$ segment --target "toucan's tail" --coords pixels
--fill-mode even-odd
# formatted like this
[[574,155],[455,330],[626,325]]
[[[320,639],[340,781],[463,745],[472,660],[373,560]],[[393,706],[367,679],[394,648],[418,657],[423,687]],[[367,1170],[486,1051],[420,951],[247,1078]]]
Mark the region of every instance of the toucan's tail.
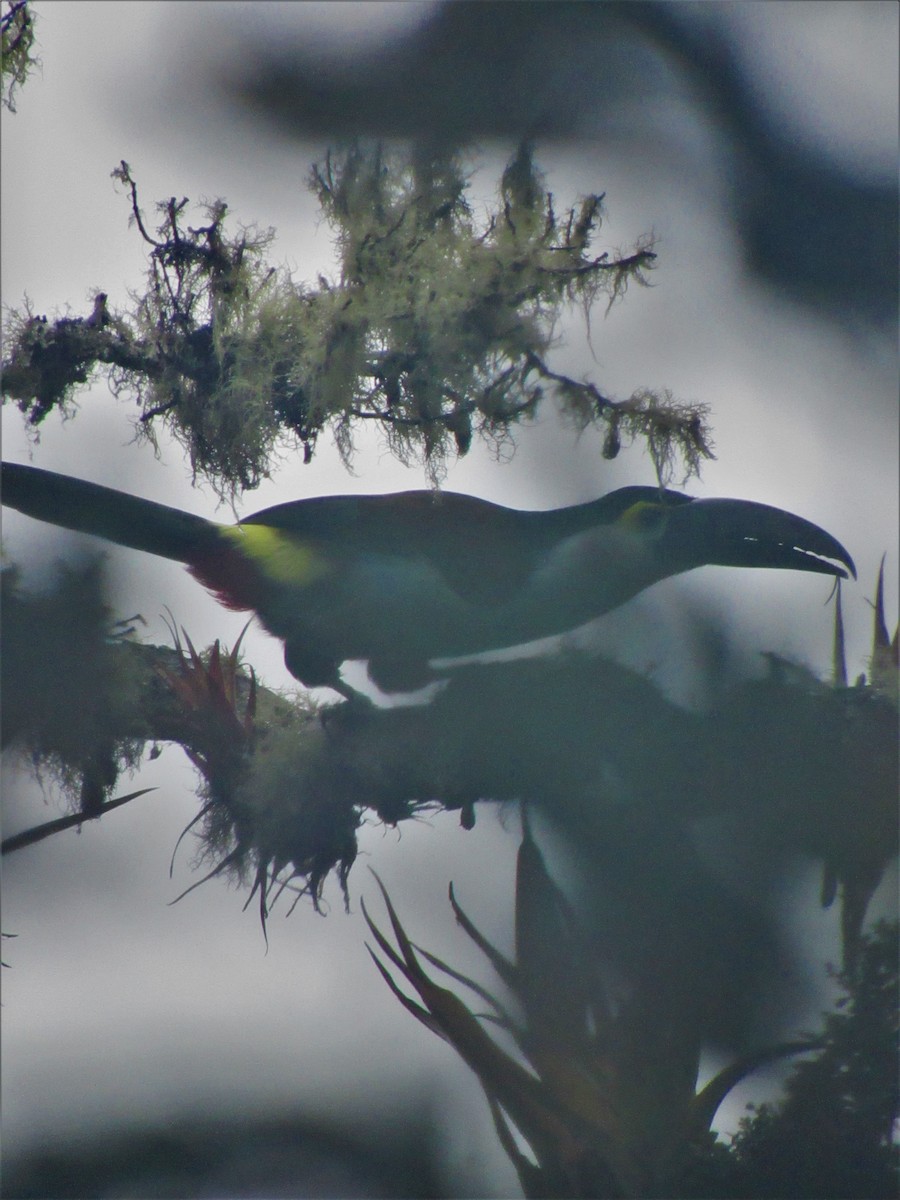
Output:
[[99,537],[117,544],[191,565],[208,551],[221,546],[220,525],[195,515],[92,483],[30,466],[2,463],[2,503],[38,520]]

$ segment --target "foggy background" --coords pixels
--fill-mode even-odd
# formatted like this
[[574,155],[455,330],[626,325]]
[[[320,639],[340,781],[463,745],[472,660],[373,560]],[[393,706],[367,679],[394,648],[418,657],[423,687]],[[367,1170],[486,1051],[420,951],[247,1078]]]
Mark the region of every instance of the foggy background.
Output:
[[[480,957],[456,927],[445,898],[447,881],[489,940],[509,951],[517,819],[483,804],[471,834],[446,815],[395,831],[369,827],[350,879],[351,915],[330,886],[327,918],[301,903],[288,921],[274,908],[267,954],[255,910],[240,912],[245,896],[213,880],[173,907],[167,904],[194,880],[186,838],[170,882],[167,865],[179,832],[196,813],[193,770],[180,751],[169,748],[132,783],[157,790],[110,816],[4,859],[3,927],[19,937],[4,944],[3,1084],[4,1156],[140,1121],[188,1127],[203,1113],[335,1112],[353,1124],[407,1116],[408,1103],[438,1123],[449,1194],[518,1195],[516,1176],[497,1145],[479,1085],[450,1048],[414,1022],[389,993],[366,955],[358,895],[374,896],[368,864],[380,873],[412,937],[457,967],[485,978]],[[757,133],[736,123],[684,64],[630,28],[619,60],[588,41],[555,45],[523,67],[522,96],[545,69],[552,120],[535,151],[559,211],[587,191],[605,191],[607,216],[596,246],[621,249],[652,229],[659,258],[650,289],[633,288],[606,318],[594,313],[590,350],[581,313],[570,313],[554,364],[620,399],[642,385],[711,404],[717,458],[685,489],[695,495],[747,497],[786,508],[820,524],[849,547],[860,577],[843,591],[851,679],[867,666],[876,568],[888,551],[887,623],[897,620],[897,373],[894,319],[875,278],[863,304],[841,240],[820,246],[838,285],[814,281],[806,295],[750,265],[739,215],[768,180],[773,226],[780,200]],[[169,195],[227,199],[233,219],[278,230],[271,256],[308,281],[333,269],[332,245],[304,180],[330,139],[236,103],[245,79],[234,58],[243,36],[378,86],[377,55],[398,53],[438,11],[430,4],[37,3],[37,51],[42,61],[3,120],[3,302],[19,307],[26,292],[36,313],[87,315],[92,288],[106,291],[114,308],[143,283],[143,242],[128,225],[129,199],[108,177],[123,157],[132,166],[146,216]],[[896,179],[897,7],[890,3],[668,5],[698,11],[748,75],[758,120],[823,169],[878,192]],[[745,668],[761,671],[758,651],[773,650],[827,672],[830,659],[829,581],[812,575],[707,569],[663,583],[596,626],[593,641],[657,677],[686,703],[694,698],[689,647],[679,642],[675,597],[699,596],[710,614],[725,614]],[[227,520],[209,488],[193,488],[179,447],[134,445],[130,410],[96,384],[71,423],[50,417],[33,447],[16,412],[3,410],[3,454]],[[450,470],[445,487],[519,507],[556,507],[654,478],[651,460],[637,447],[606,463],[594,433],[576,440],[548,406],[534,426],[520,430],[515,458],[498,465],[480,443]],[[166,643],[165,604],[199,647],[218,637],[232,645],[247,618],[225,612],[174,564],[108,548],[114,612],[144,616],[146,640]],[[241,514],[301,496],[427,487],[423,471],[399,466],[374,436],[361,436],[352,476],[323,439],[310,467],[292,458],[239,507]],[[4,512],[4,553],[40,582],[54,559],[90,542]],[[837,958],[837,913],[815,907],[818,873],[796,880],[798,955]],[[4,766],[4,835],[59,814],[60,801]],[[476,208],[489,200],[516,139],[479,130],[471,195]],[[278,642],[253,629],[244,652],[268,686],[290,686]],[[720,1112],[717,1126],[733,1129],[747,1099],[767,1095],[766,1079],[751,1079]],[[501,53],[504,30],[484,54]]]

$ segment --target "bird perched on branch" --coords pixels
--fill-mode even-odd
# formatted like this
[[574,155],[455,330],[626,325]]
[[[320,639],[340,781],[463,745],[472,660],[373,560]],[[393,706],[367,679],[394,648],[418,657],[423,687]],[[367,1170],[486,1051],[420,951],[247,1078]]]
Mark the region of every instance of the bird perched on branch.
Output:
[[627,487],[588,503],[547,511],[514,510],[466,495],[417,491],[386,495],[317,497],[274,506],[230,526],[77,479],[23,465],[3,464],[1,502],[34,518],[186,564],[192,575],[232,610],[254,610],[267,630],[284,641],[286,667],[305,686],[330,686],[348,695],[339,667],[347,660],[368,660],[370,678],[385,691],[412,690],[431,679],[428,662],[512,646],[571,630],[618,606],[658,580],[707,564],[793,569],[843,577],[857,574],[848,552],[834,537],[810,522],[776,508],[744,500],[698,499],[655,487]]

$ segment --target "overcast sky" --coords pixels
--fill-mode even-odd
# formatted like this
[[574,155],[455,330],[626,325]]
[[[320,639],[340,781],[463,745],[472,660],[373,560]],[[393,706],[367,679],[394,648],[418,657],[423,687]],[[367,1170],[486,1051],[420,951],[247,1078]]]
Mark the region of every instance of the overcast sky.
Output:
[[[214,881],[172,908],[166,905],[192,878],[185,852],[170,883],[167,864],[177,835],[195,811],[190,766],[172,749],[142,771],[139,783],[159,790],[101,822],[13,856],[4,869],[4,927],[20,935],[6,952],[3,1096],[6,1153],[94,1120],[101,1124],[127,1112],[170,1117],[196,1103],[273,1108],[324,1096],[364,1111],[373,1097],[441,1086],[458,1186],[509,1194],[516,1180],[494,1144],[479,1088],[449,1050],[407,1016],[375,976],[365,953],[358,902],[369,863],[377,868],[401,911],[419,916],[415,937],[466,971],[476,962],[443,903],[449,877],[489,938],[506,947],[516,838],[487,810],[469,835],[449,817],[396,833],[372,828],[351,879],[354,911],[346,918],[335,893],[326,920],[301,906],[288,921],[272,920],[269,954],[241,895]],[[620,398],[645,385],[711,404],[717,454],[691,492],[752,498],[790,509],[823,525],[852,550],[861,580],[843,591],[853,674],[865,668],[875,575],[881,554],[889,551],[888,614],[897,614],[897,374],[893,339],[831,324],[763,289],[743,268],[727,216],[721,149],[712,125],[684,99],[641,131],[643,137],[537,147],[559,207],[587,191],[607,192],[606,246],[621,247],[652,228],[660,258],[652,289],[636,289],[593,329],[594,358],[578,313],[569,320],[565,365]],[[87,313],[94,288],[122,306],[144,272],[141,240],[128,226],[128,201],[109,176],[122,158],[131,163],[146,209],[165,196],[225,197],[236,218],[278,230],[273,255],[307,280],[333,266],[328,230],[319,222],[304,178],[323,145],[290,143],[227,107],[207,83],[228,39],[252,7],[257,33],[329,35],[335,53],[366,38],[382,41],[427,12],[428,5],[350,4],[37,3],[40,68],[19,95],[17,115],[3,114],[3,300],[17,306],[26,292],[37,312]],[[897,9],[892,3],[736,4],[725,6],[743,53],[758,65],[760,87],[797,136],[872,179],[895,172]],[[658,615],[665,596],[696,593],[730,615],[748,655],[771,649],[827,670],[830,640],[827,580],[813,576],[704,570],[604,621],[596,640],[679,680],[678,664],[657,661],[667,645]],[[163,440],[159,457],[132,442],[131,413],[97,385],[71,423],[51,418],[32,447],[16,412],[3,413],[4,457],[58,469],[211,515],[217,510],[212,492],[193,489],[178,448]],[[605,464],[593,435],[576,441],[549,416],[524,434],[513,462],[499,466],[481,446],[452,468],[446,486],[514,505],[548,507],[584,500],[626,483],[652,483],[652,464],[638,448]],[[237,636],[244,618],[224,613],[175,566],[112,551],[114,603],[120,614],[143,613],[151,639],[168,640],[160,614],[168,604],[198,643]],[[374,437],[364,443],[352,477],[324,444],[311,468],[290,464],[245,501],[244,512],[303,495],[426,486],[422,471],[397,466]],[[9,557],[40,564],[72,543],[65,536],[11,515],[3,530]],[[58,810],[7,773],[6,833]],[[269,684],[287,684],[279,645],[259,632],[249,643],[249,657]],[[480,147],[473,193],[486,196],[506,148]],[[834,914],[814,914],[803,935],[818,947],[834,936]]]

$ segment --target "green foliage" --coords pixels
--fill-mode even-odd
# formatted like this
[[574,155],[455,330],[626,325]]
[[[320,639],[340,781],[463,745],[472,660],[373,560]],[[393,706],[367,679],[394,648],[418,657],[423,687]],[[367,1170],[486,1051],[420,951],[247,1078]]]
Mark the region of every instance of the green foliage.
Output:
[[780,1102],[763,1104],[744,1120],[728,1152],[720,1145],[701,1170],[691,1176],[693,1186],[684,1195],[774,1200],[787,1196],[805,1200],[889,1200],[897,1195],[899,1159],[891,1136],[900,1111],[897,1077],[898,923],[881,921],[863,938],[858,968],[838,976],[845,994],[825,1020],[820,1054],[796,1063]]
[[15,91],[23,86],[32,67],[37,63],[32,53],[34,44],[34,14],[26,0],[6,0],[5,10],[0,17],[0,54],[2,58],[2,91],[0,103],[11,112],[15,112]]
[[184,445],[195,473],[207,477],[222,495],[253,487],[269,472],[272,456],[296,447],[309,462],[321,433],[328,428],[349,465],[359,423],[376,422],[392,452],[404,462],[422,461],[434,483],[441,479],[449,456],[465,454],[478,434],[500,453],[549,392],[579,430],[593,423],[606,426],[605,456],[615,457],[624,439],[645,438],[662,481],[671,477],[677,457],[691,475],[711,453],[705,408],[641,389],[622,402],[605,397],[595,385],[556,373],[545,362],[563,308],[579,304],[587,314],[601,295],[610,306],[633,281],[643,285],[656,257],[646,239],[625,256],[589,253],[602,217],[602,197],[592,194],[559,218],[528,147],[522,146],[502,175],[496,211],[478,223],[466,198],[467,182],[462,162],[454,155],[353,146],[312,169],[310,182],[333,233],[339,261],[338,278],[303,287],[266,261],[274,232],[244,228],[229,234],[222,200],[205,206],[201,225],[186,225],[188,200],[173,198],[157,205],[158,225],[148,229],[127,162],[112,174],[130,193],[133,222],[150,249],[147,286],[129,313],[111,313],[101,292],[89,317],[50,321],[29,311],[10,314],[3,387],[36,428],[54,409],[71,410],[75,394],[98,366],[108,367],[114,392],[137,398],[140,431],[152,440],[159,421]]

